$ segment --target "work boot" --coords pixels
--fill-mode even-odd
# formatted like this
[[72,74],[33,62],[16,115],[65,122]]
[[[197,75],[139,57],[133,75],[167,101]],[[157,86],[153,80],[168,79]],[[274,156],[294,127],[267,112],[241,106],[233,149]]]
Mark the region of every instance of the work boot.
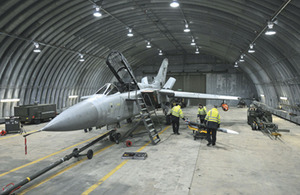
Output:
[[180,135],[180,133],[177,133],[177,135]]
[[207,145],[208,146],[212,145],[211,144],[210,141]]
[[212,143],[212,146],[215,146],[215,143]]

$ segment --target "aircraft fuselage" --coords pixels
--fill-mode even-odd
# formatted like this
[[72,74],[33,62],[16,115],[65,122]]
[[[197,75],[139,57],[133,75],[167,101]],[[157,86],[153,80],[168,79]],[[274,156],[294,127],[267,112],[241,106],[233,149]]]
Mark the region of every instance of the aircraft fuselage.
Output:
[[133,100],[141,93],[139,89],[138,91],[134,91],[122,93],[119,92],[111,95],[100,95],[96,94],[85,100],[69,108],[63,112],[57,117],[44,127],[43,130],[48,131],[60,131],[77,130],[84,129],[92,127],[98,127],[107,125],[117,123],[123,120],[130,118],[139,114],[139,110],[137,106],[136,101],[128,101],[128,99]]

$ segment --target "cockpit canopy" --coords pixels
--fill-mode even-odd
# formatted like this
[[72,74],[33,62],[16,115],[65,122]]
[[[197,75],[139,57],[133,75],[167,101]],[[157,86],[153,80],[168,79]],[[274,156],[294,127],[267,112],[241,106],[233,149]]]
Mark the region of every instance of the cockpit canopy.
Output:
[[111,95],[119,92],[118,88],[113,84],[111,83],[107,83],[97,91],[96,94],[109,95]]

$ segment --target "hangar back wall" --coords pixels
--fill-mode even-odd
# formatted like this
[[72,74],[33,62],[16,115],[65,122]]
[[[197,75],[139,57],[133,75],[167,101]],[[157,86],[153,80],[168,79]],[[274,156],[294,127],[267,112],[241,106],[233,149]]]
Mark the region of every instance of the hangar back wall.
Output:
[[[254,85],[251,81],[247,76],[246,74],[239,72],[235,72],[237,73],[226,73],[220,74],[212,73],[208,73],[206,77],[207,84],[206,85],[207,91],[205,92],[211,94],[230,95],[239,96],[243,98],[253,98],[257,99],[257,93]],[[213,100],[207,100],[207,104],[208,104],[215,105],[213,104],[219,105],[221,101]],[[232,106],[236,106],[238,102],[238,101],[227,100],[224,102],[228,103],[228,105]],[[250,101],[251,100],[247,99],[244,101],[249,105]]]
[[[179,89],[184,91],[193,92],[226,95],[239,96],[245,98],[259,98],[254,84],[247,74],[239,70],[230,68],[232,65],[227,62],[212,56],[201,54],[199,58],[195,58],[192,56],[168,56],[169,62],[167,78],[172,77],[176,78],[176,82],[173,88],[175,90]],[[151,76],[156,76],[158,69],[163,58],[152,59],[151,64],[142,66],[135,70],[138,79],[146,75]],[[196,105],[200,103],[208,105],[220,104],[221,100],[190,100],[191,105]],[[236,106],[239,101],[225,101],[231,106]]]

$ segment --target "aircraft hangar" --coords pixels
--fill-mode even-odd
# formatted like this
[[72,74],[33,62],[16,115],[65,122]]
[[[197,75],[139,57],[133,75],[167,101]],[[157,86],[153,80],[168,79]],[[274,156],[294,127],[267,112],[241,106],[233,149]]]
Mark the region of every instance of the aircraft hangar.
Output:
[[[300,0],[72,0],[0,0],[0,150],[0,178],[1,194],[187,194],[298,194],[300,189],[298,182],[300,178],[300,127]],[[223,100],[211,98],[183,99],[187,107],[182,109],[186,119],[197,121],[198,103],[205,105],[209,111],[214,105],[225,103],[231,108],[225,112],[218,108],[221,118],[221,127],[237,131],[238,135],[218,133],[216,146],[207,147],[206,139],[196,139],[195,134],[184,121],[180,122],[180,136],[172,134],[172,126],[166,124],[164,111],[157,109],[152,116],[155,125],[159,125],[160,143],[151,144],[143,123],[137,124],[140,119],[133,114],[132,121],[126,120],[119,121],[117,129],[122,136],[135,127],[137,133],[125,137],[117,144],[107,137],[91,146],[95,156],[90,160],[78,155],[42,173],[37,178],[35,173],[43,170],[64,157],[108,132],[110,126],[65,132],[40,131],[50,122],[25,123],[18,133],[5,131],[13,119],[20,127],[21,121],[17,120],[15,108],[26,105],[55,105],[58,116],[65,111],[86,100],[81,100],[97,92],[104,84],[119,81],[107,63],[109,54],[116,51],[122,53],[130,67],[126,72],[133,73],[138,83],[146,75],[150,84],[154,80],[164,59],[169,59],[165,79],[176,78],[173,91],[240,97],[239,100]],[[254,102],[273,116],[273,124],[280,129],[287,130],[276,134],[268,129],[264,131],[251,131],[261,129],[247,125],[250,107]],[[123,152],[143,152],[148,155],[145,160],[121,159]],[[93,113],[82,107],[88,113],[82,118],[94,117]],[[92,122],[78,117],[77,123]],[[102,116],[110,115],[110,111],[103,109]],[[243,100],[245,107],[237,106]],[[108,101],[106,105],[114,105]]]

